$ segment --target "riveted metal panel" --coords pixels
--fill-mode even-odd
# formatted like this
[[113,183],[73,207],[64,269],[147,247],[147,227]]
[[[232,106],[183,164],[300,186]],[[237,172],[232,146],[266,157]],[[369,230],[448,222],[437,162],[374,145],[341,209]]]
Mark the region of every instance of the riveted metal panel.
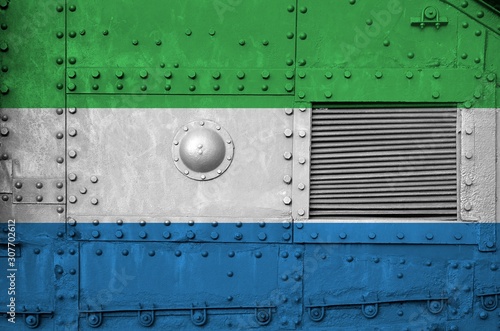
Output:
[[[285,113],[284,109],[75,109],[68,116],[68,179],[69,215],[79,221],[79,216],[103,217],[113,216],[113,220],[105,217],[103,221],[114,221],[119,217],[126,221],[140,217],[146,217],[154,222],[195,220],[207,222],[229,220],[235,221],[256,220],[272,221],[290,219],[290,188],[283,180],[283,175],[291,172],[291,164],[283,155],[292,150],[292,140],[285,135],[285,130],[292,130],[292,118]],[[220,124],[234,139],[234,159],[228,170],[218,178],[210,181],[196,181],[185,176],[176,169],[171,151],[176,132],[188,122],[210,120]],[[234,114],[238,114],[238,120],[233,119]]]
[[311,119],[312,109],[310,104],[297,104],[294,110],[294,139],[293,178],[292,183],[293,211],[292,213],[295,220],[299,220],[308,219],[309,215],[310,172],[311,162],[310,152],[311,140]]
[[136,243],[119,244],[113,243],[87,243],[82,245],[81,258],[79,306],[80,314],[80,324],[83,329],[90,329],[86,320],[89,315],[102,313],[103,327],[122,325],[139,325],[137,319],[139,310],[154,312],[155,318],[155,327],[194,327],[192,320],[193,315],[200,311],[208,319],[199,325],[230,325],[243,328],[260,326],[255,318],[256,310],[262,309],[268,313],[268,318],[261,321],[267,325],[278,325],[278,318],[281,305],[288,306],[286,302],[281,301],[283,295],[290,299],[291,289],[277,291],[279,246],[273,245],[260,246],[250,245],[209,245],[173,244],[169,245],[150,243],[146,244]]
[[496,175],[495,171],[496,163],[496,110],[492,109],[462,109],[462,136],[461,169],[462,174],[461,183],[461,214],[462,220],[467,220],[483,222],[496,222],[496,209],[495,205],[496,199]]
[[[214,1],[210,2],[188,1],[170,1],[167,10],[159,0],[118,7],[113,3],[103,3],[99,1],[79,1],[72,1],[73,10],[68,11],[68,49],[69,67],[67,84],[69,93],[137,93],[150,94],[154,93],[181,94],[293,94],[294,89],[293,76],[295,71],[287,69],[294,65],[295,53],[295,1],[289,0],[278,3],[259,1]],[[255,21],[256,16],[262,21],[273,22],[273,28]],[[148,19],[138,20],[135,13],[139,11]],[[119,70],[112,70],[118,66]]]
[[1,31],[0,64],[1,62],[0,108],[49,107],[64,107],[65,44],[65,23],[64,0],[41,3],[36,1],[19,2],[15,1],[4,1],[0,9]]
[[8,130],[8,134],[2,136],[0,140],[3,146],[3,151],[12,162],[12,170],[13,178],[63,178],[65,170],[65,161],[64,154],[65,142],[64,138],[65,122],[64,112],[62,109],[50,108],[3,108],[0,112],[7,120],[0,122],[1,127]]

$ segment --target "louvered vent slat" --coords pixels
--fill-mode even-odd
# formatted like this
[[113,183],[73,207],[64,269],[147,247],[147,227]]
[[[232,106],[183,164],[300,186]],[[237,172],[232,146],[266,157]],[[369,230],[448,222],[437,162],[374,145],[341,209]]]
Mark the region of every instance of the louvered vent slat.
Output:
[[312,120],[310,180],[310,218],[339,218],[352,217],[436,219],[456,220],[457,214],[457,113],[455,109],[313,109]]

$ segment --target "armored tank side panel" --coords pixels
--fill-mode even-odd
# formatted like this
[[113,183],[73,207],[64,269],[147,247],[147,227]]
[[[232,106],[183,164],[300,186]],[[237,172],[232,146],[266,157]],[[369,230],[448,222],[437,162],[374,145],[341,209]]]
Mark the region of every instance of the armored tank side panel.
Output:
[[497,213],[498,166],[500,17],[496,1],[417,0],[322,0],[104,1],[88,0],[22,1],[0,0],[0,316],[0,330],[249,330],[492,330],[500,327],[500,264]]

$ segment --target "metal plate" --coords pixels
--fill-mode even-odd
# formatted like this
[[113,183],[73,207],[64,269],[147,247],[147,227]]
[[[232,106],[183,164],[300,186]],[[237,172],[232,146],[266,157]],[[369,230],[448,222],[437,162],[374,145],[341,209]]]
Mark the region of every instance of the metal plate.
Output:
[[[194,220],[198,222],[264,220],[280,222],[291,217],[290,206],[285,204],[283,200],[291,195],[291,188],[283,180],[283,175],[291,173],[291,163],[284,158],[284,153],[292,150],[292,139],[287,138],[282,132],[292,127],[292,118],[281,109],[89,109],[79,108],[68,113],[68,133],[77,132],[74,136],[68,135],[68,154],[74,152],[77,156],[68,159],[68,215],[79,221],[79,216],[91,216],[106,222],[108,216],[113,216],[110,221],[115,222],[120,217],[125,223],[138,217],[147,217],[148,222],[164,222],[166,217],[173,222],[178,218]],[[204,181],[194,181],[179,172],[174,164],[171,147],[178,129],[184,125],[200,119],[217,123],[231,133],[233,143],[237,148],[230,169],[216,180]]]

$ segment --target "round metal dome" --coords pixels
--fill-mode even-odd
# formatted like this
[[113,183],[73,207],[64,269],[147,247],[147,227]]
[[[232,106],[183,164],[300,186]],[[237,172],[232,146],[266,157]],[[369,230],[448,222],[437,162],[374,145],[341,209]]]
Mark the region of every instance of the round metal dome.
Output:
[[187,177],[197,180],[207,180],[215,178],[223,174],[231,164],[234,152],[234,144],[229,133],[216,123],[211,121],[197,121],[186,124],[176,134],[173,142],[172,153],[173,159],[177,169]]
[[221,164],[224,159],[226,149],[225,144],[221,136],[214,130],[204,127],[200,127],[187,133],[180,143],[179,152],[180,158],[189,169],[201,173],[209,172],[216,169]]

